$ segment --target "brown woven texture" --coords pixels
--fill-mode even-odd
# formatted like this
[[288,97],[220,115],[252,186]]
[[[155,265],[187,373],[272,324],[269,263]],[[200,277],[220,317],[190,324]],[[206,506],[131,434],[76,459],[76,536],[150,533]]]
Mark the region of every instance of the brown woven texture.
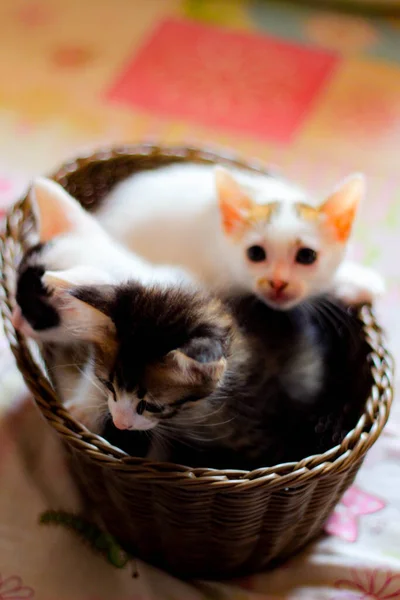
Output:
[[[392,397],[393,362],[383,343],[381,331],[370,308],[364,306],[359,313],[365,337],[371,349],[368,359],[374,383],[363,414],[354,428],[339,445],[320,455],[306,457],[298,463],[288,463],[251,472],[188,468],[171,464],[156,463],[131,457],[74,421],[61,405],[45,374],[35,362],[28,346],[12,327],[10,319],[15,302],[16,270],[24,250],[31,244],[30,237],[34,224],[28,200],[24,198],[11,209],[0,241],[2,260],[1,308],[6,334],[20,370],[42,413],[64,442],[69,453],[72,470],[87,498],[110,532],[137,556],[186,577],[225,577],[257,571],[291,555],[320,533],[326,519],[343,493],[353,480],[367,451],[378,438],[388,418]],[[217,162],[240,166],[260,172],[268,172],[260,163],[243,162],[231,156],[193,148],[162,148],[150,145],[109,149],[77,159],[61,167],[53,177],[89,209],[97,205],[108,190],[118,181],[134,172],[178,161]]]

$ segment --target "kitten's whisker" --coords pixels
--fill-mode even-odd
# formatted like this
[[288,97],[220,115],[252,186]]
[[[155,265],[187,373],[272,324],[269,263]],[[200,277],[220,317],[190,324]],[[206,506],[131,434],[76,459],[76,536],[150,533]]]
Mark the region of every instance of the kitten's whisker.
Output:
[[[214,410],[208,410],[204,412],[199,413],[199,407],[193,406],[192,409],[182,410],[175,418],[176,421],[179,421],[179,423],[184,423],[189,424],[197,422],[201,420],[210,419],[210,417],[214,416],[224,409],[226,403],[222,401],[217,404]],[[206,400],[199,400],[200,403],[206,402]],[[212,407],[214,403],[212,401],[211,405]]]
[[318,311],[323,318],[325,322],[325,329],[327,327],[326,326],[330,326],[332,329],[337,330],[338,323],[334,321],[336,320],[330,312],[326,310],[326,308],[324,304],[321,303],[315,306],[316,310],[317,313]]
[[79,369],[79,365],[76,363],[69,363],[65,364],[57,364],[47,368],[48,371],[50,372],[60,368],[75,368]]
[[[164,437],[163,439],[168,441],[170,440],[179,442],[179,444],[182,444],[194,450],[198,449],[196,448],[198,447],[194,446],[188,442],[187,438],[183,438],[182,435],[182,431],[178,430],[176,435],[168,429],[163,429],[158,433],[162,433]],[[204,440],[200,440],[200,441],[204,443]]]
[[347,330],[349,329],[348,324],[341,310],[337,307],[333,305],[329,302],[323,299],[320,304],[319,308],[325,316],[332,324],[335,330],[337,331],[339,326],[341,326]]
[[332,303],[325,301],[324,305],[330,312],[340,323],[349,336],[351,341],[355,348],[358,346],[359,340],[358,333],[351,320],[348,317],[340,307]]
[[202,438],[195,436],[191,433],[187,434],[187,432],[182,431],[182,427],[170,427],[163,424],[158,426],[160,430],[167,434],[172,439],[182,442],[189,437],[194,441],[199,441],[201,442],[206,441]]
[[[88,412],[95,411],[95,410],[101,414],[105,414],[107,411],[97,405],[89,405],[83,404],[83,405],[79,407],[80,412]],[[69,408],[65,406],[64,408],[69,412],[71,412]]]
[[149,435],[147,436],[151,439],[153,438],[156,444],[159,444],[162,450],[165,454],[167,457],[168,455],[169,447],[168,438],[164,433],[163,431],[158,429],[158,427],[156,427],[156,428],[152,430],[153,434],[152,436],[147,432]]
[[[195,432],[191,432],[189,433],[183,432],[188,438],[194,441],[201,442],[205,443],[206,442],[214,441],[226,438],[231,434],[228,430],[219,436],[214,436],[200,437],[200,432],[196,430]],[[178,441],[182,441],[182,427],[184,427],[184,423],[180,422],[179,421],[179,425],[169,424],[170,425],[165,425],[165,429],[168,429],[169,432],[176,432]],[[234,419],[232,418],[224,422],[219,423],[201,424],[197,425],[200,427],[207,427],[208,424],[210,427],[223,425],[230,422]]]
[[175,422],[181,427],[185,425],[194,425],[200,427],[209,427],[218,426],[229,423],[235,418],[234,416],[224,421],[212,420],[211,422],[211,417],[217,415],[219,411],[215,411],[209,413],[200,415],[194,416],[190,419],[185,419],[185,416],[183,415],[179,418],[177,417]]
[[234,416],[224,421],[208,423],[199,423],[198,426],[201,427],[218,427],[229,424],[230,423],[234,420],[235,420],[235,417]]
[[95,387],[106,397],[105,391],[104,390],[96,381],[92,376],[83,369],[79,367],[78,368],[78,369],[82,376],[83,376]]
[[309,302],[305,302],[302,306],[304,309],[305,313],[310,320],[310,321],[315,320],[318,326],[323,333],[327,330],[327,325],[326,320],[318,309],[318,307],[313,303]]

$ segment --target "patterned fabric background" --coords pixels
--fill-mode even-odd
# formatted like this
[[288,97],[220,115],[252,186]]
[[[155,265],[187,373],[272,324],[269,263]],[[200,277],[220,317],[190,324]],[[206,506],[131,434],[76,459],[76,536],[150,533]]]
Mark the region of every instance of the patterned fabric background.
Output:
[[[400,356],[400,271],[396,255],[400,252],[400,178],[397,155],[400,144],[400,19],[372,19],[296,7],[288,3],[257,0],[1,0],[0,9],[0,208],[2,212],[23,192],[33,175],[46,173],[71,156],[105,144],[154,140],[169,143],[183,142],[232,147],[245,156],[252,155],[279,166],[284,173],[320,194],[352,171],[365,171],[370,191],[358,222],[353,253],[366,264],[377,267],[387,276],[388,294],[377,308],[395,354]],[[329,536],[279,570],[232,584],[190,586],[143,566],[139,582],[122,573],[115,574],[68,532],[43,530],[37,526],[38,513],[47,506],[25,475],[19,453],[23,439],[43,470],[55,470],[55,463],[35,454],[47,436],[52,437],[27,400],[16,400],[25,391],[4,338],[0,337],[1,428],[0,499],[0,600],[20,598],[61,599],[113,598],[187,600],[202,598],[242,600],[276,598],[347,600],[400,598],[400,416],[397,408],[380,442],[374,447],[355,485],[347,492],[326,526]],[[32,427],[37,434],[38,446],[32,443]],[[72,493],[72,482],[64,483]]]

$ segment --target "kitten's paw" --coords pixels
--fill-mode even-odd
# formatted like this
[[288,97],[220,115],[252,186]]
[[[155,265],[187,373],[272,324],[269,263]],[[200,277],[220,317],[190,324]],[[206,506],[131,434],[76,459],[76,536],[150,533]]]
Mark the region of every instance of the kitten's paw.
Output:
[[372,304],[385,293],[385,283],[382,276],[372,269],[355,264],[352,268],[342,272],[336,283],[334,291],[336,297],[344,303],[349,305]]
[[14,311],[12,321],[14,326],[22,335],[39,340],[43,339],[43,332],[57,326],[59,322],[59,316],[56,309],[53,305],[53,296],[52,292],[43,280],[44,270],[41,266],[35,265],[26,267],[20,274],[17,285],[16,295],[16,299],[18,306]]

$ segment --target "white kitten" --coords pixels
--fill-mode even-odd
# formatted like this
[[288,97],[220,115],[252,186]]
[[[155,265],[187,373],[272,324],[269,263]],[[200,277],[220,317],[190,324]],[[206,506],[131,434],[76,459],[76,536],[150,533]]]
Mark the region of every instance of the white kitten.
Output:
[[255,293],[274,308],[287,309],[312,296],[331,291],[346,303],[372,302],[384,289],[383,281],[375,271],[344,261],[348,241],[358,206],[365,192],[364,177],[356,174],[347,179],[327,198],[318,204],[297,187],[282,180],[250,172],[196,164],[175,164],[133,175],[115,187],[104,201],[97,215],[101,223],[113,236],[130,249],[156,264],[173,264],[182,266],[212,288],[230,290],[234,287]]

